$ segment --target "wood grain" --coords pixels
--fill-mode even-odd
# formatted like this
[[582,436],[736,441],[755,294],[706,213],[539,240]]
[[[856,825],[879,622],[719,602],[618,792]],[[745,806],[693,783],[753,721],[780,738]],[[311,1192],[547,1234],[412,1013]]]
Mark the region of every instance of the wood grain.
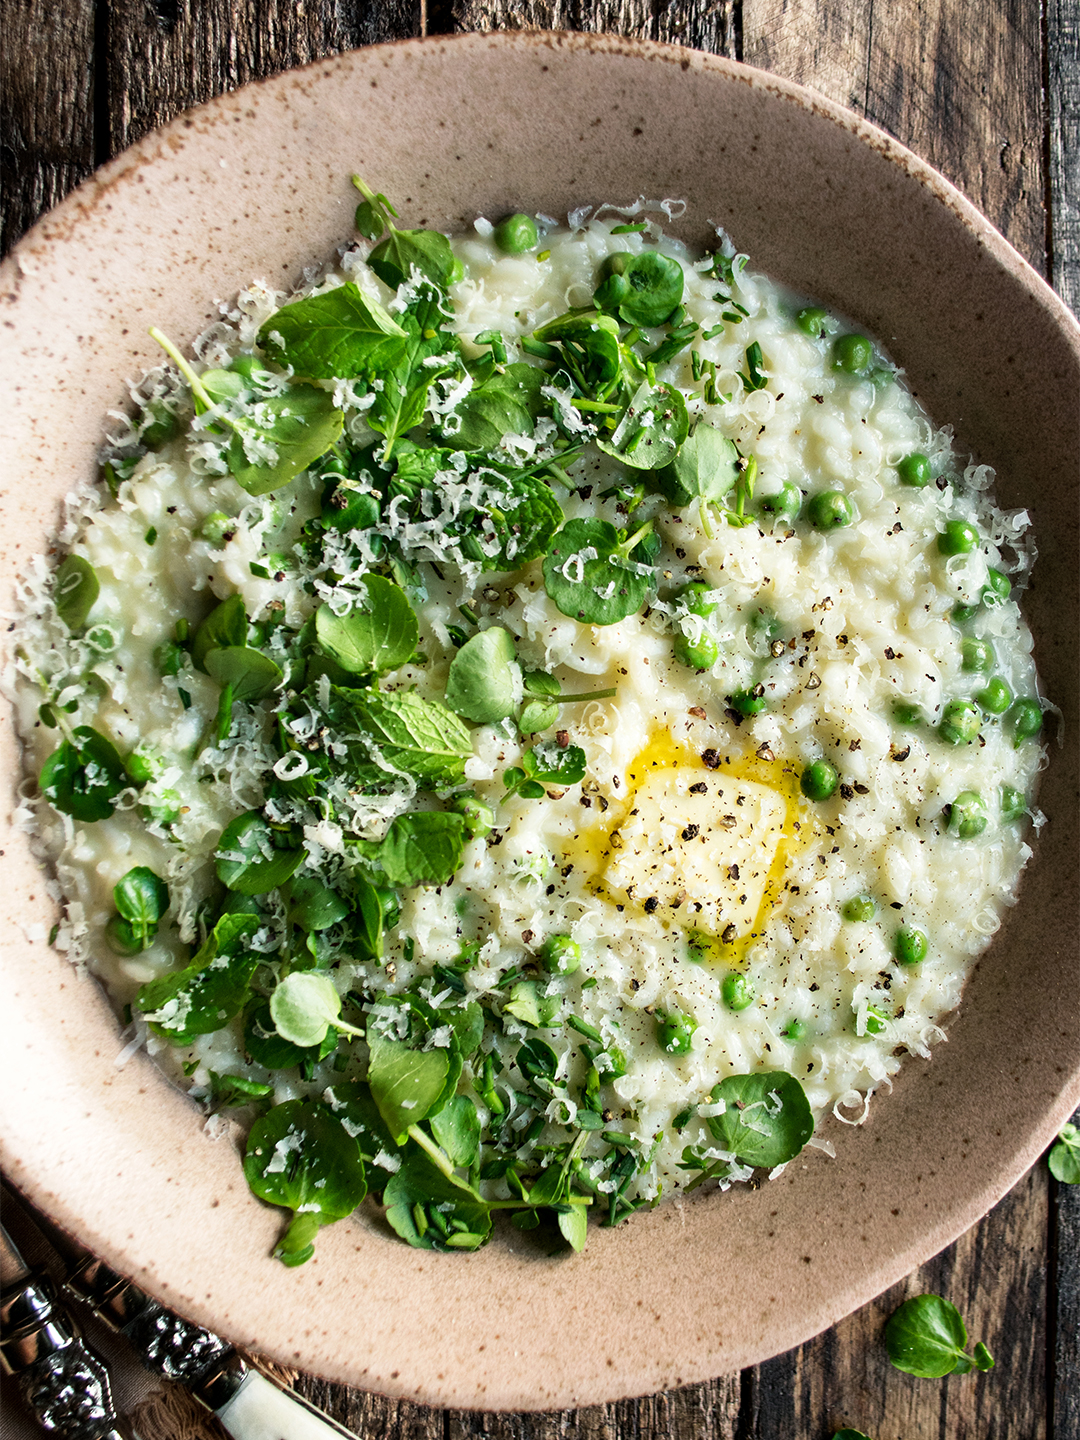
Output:
[[1080,9],[1074,0],[1048,0],[1046,11],[1046,67],[1048,106],[1047,146],[1050,216],[1051,273],[1053,286],[1075,313],[1080,314]]
[[94,20],[93,0],[66,0],[59,6],[52,0],[6,0],[0,61],[0,129],[4,200],[0,239],[4,253],[34,221],[91,172],[95,165],[93,108]]

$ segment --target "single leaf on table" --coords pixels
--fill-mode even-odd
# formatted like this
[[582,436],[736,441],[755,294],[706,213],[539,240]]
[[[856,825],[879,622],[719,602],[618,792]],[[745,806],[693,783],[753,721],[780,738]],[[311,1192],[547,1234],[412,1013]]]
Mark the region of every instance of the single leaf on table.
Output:
[[870,1440],[870,1438],[863,1433],[850,1428],[846,1428],[834,1433],[832,1440]]
[[562,613],[583,623],[605,625],[616,623],[641,609],[652,583],[651,571],[628,558],[633,545],[621,539],[619,530],[604,520],[575,519],[568,522],[555,537],[543,564],[545,590]]
[[383,1198],[388,1222],[398,1235],[417,1248],[444,1250],[476,1250],[490,1238],[492,1223],[488,1205],[466,1182],[445,1175],[425,1153],[408,1154],[400,1169],[386,1185]]
[[248,624],[242,597],[237,593],[220,602],[203,620],[196,631],[191,646],[191,661],[197,670],[207,673],[206,662],[208,654],[214,649],[246,647]]
[[492,724],[511,715],[520,701],[523,692],[520,667],[517,663],[513,638],[504,627],[495,625],[473,636],[453,657],[449,670],[445,695],[448,707],[465,718],[479,724]]
[[906,1299],[887,1321],[884,1332],[884,1342],[894,1367],[921,1378],[939,1378],[952,1373],[968,1373],[973,1367],[985,1372],[993,1367],[994,1362],[984,1344],[977,1344],[971,1357],[966,1352],[968,1338],[964,1321],[955,1306],[941,1296],[925,1294]]
[[1066,1123],[1059,1134],[1058,1139],[1049,1152],[1048,1163],[1052,1174],[1060,1183],[1073,1184],[1080,1184],[1080,1129],[1072,1123]]
[[666,384],[650,385],[647,381],[638,388],[609,440],[598,439],[596,443],[600,449],[631,468],[645,470],[658,470],[672,461],[687,438],[689,421],[684,398],[675,387]]
[[275,833],[260,811],[253,810],[236,817],[222,833],[215,855],[217,876],[229,889],[248,896],[263,894],[282,885],[291,877],[304,857],[303,847],[277,848],[274,844]]
[[89,613],[100,592],[100,584],[93,566],[81,556],[70,553],[57,569],[54,582],[53,595],[59,617],[73,634],[79,634],[85,627]]
[[287,305],[265,320],[258,333],[258,343],[268,357],[299,375],[315,379],[354,378],[366,372],[383,370],[399,363],[404,355],[408,334],[378,302],[363,294],[352,281],[337,288]]
[[232,700],[241,702],[254,703],[272,694],[281,684],[284,678],[283,672],[275,662],[258,650],[245,646],[227,646],[208,650],[205,659],[205,671],[220,684],[232,686]]
[[814,1119],[805,1092],[797,1079],[783,1071],[769,1071],[728,1077],[711,1091],[712,1102],[724,1101],[725,1113],[708,1119],[707,1124],[717,1143],[745,1164],[772,1168],[791,1160],[800,1152],[813,1133]]
[[229,420],[233,435],[227,451],[227,462],[231,473],[241,487],[254,497],[264,495],[292,481],[339,440],[343,427],[343,412],[335,406],[330,393],[309,384],[294,383],[281,394],[260,399],[252,408],[250,415]]
[[405,1143],[409,1128],[426,1118],[442,1097],[450,1065],[450,1051],[445,1048],[435,1048],[427,1051],[414,1049],[406,1042],[379,1035],[369,1022],[368,1031],[369,1060],[367,1080],[374,1100],[384,1121],[398,1145]]
[[738,477],[738,452],[733,442],[714,427],[700,421],[684,442],[675,458],[656,474],[656,485],[674,507],[683,507],[696,498],[704,504],[718,504],[734,486]]
[[314,1236],[320,1226],[348,1216],[366,1196],[367,1188],[363,1159],[354,1140],[326,1106],[316,1101],[291,1100],[274,1107],[254,1124],[248,1137],[243,1169],[250,1188],[259,1199],[292,1211],[294,1219],[274,1252],[287,1265],[298,1265],[312,1256]]
[[348,614],[338,615],[324,602],[316,612],[316,636],[321,651],[352,675],[382,674],[400,667],[415,653],[419,634],[417,618],[404,591],[395,583],[381,576],[369,575],[363,578],[364,594],[358,595]]
[[109,740],[91,727],[81,726],[73,729],[70,740],[64,740],[44,764],[39,779],[40,791],[55,809],[80,821],[90,823],[108,818],[114,811],[114,799],[132,783],[122,760]]
[[540,415],[548,404],[540,391],[551,379],[544,370],[523,362],[514,362],[473,387],[459,403],[441,425],[439,435],[444,443],[454,449],[478,452],[498,451],[505,434],[531,434]]
[[245,939],[257,928],[258,920],[253,915],[239,914],[223,917],[187,967],[147,983],[139,990],[136,1003],[154,1031],[176,1046],[189,1045],[198,1035],[216,1032],[242,1009],[248,998],[249,984],[260,957],[245,948]]

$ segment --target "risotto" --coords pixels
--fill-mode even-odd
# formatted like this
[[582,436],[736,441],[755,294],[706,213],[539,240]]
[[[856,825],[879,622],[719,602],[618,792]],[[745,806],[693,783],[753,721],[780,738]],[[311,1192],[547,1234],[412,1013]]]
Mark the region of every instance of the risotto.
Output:
[[136,413],[107,444],[100,485],[71,498],[58,553],[26,579],[14,689],[34,792],[24,804],[65,903],[53,942],[101,978],[140,1044],[236,1139],[253,1192],[292,1213],[276,1252],[289,1265],[309,1258],[317,1229],[375,1195],[396,1233],[422,1248],[477,1249],[501,1208],[519,1228],[556,1224],[574,1249],[585,1244],[587,1213],[610,1225],[673,1191],[776,1173],[808,1143],[832,1153],[822,1117],[858,1124],[908,1052],[924,1057],[1014,894],[1029,848],[1043,714],[1027,628],[1016,602],[1031,563],[1026,514],[994,507],[989,470],[956,455],[875,341],[747,268],[726,237],[700,258],[663,230],[673,203],[502,220],[454,238],[397,227],[390,203],[359,182],[358,239],[286,297],[256,283],[195,345],[192,363],[163,335],[170,361],[135,386]]

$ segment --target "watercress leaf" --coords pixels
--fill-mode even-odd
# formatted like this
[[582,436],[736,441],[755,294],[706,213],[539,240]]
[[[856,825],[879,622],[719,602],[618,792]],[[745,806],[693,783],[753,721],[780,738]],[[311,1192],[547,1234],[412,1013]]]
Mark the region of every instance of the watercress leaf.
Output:
[[333,695],[347,698],[367,752],[391,771],[404,771],[433,786],[450,786],[464,782],[464,761],[472,754],[472,739],[467,727],[446,706],[411,692],[388,693],[348,691],[335,687]]
[[557,1220],[560,1231],[575,1252],[579,1253],[584,1250],[587,1240],[587,1211],[585,1205],[577,1204],[559,1212]]
[[492,1223],[488,1207],[478,1194],[464,1182],[447,1176],[423,1153],[415,1151],[407,1156],[400,1169],[386,1185],[383,1198],[388,1222],[398,1235],[415,1248],[476,1250],[490,1238]]
[[467,832],[464,818],[457,813],[424,811],[401,815],[395,818],[377,849],[377,862],[385,874],[390,885],[399,888],[411,888],[421,885],[439,885],[448,883],[461,862]]
[[294,1220],[274,1253],[288,1264],[301,1264],[312,1254],[314,1234],[321,1225],[347,1216],[365,1198],[367,1191],[364,1163],[356,1143],[327,1107],[316,1101],[291,1100],[274,1107],[256,1122],[248,1136],[243,1169],[250,1188],[257,1198],[293,1211]]
[[410,278],[414,269],[441,289],[446,290],[457,272],[457,262],[447,237],[438,232],[424,229],[401,230],[391,227],[389,235],[373,249],[367,263],[388,287],[395,290]]
[[522,765],[528,775],[538,782],[562,786],[569,786],[580,782],[586,774],[586,755],[582,748],[574,745],[560,746],[557,741],[541,741],[522,756]]
[[1056,1142],[1049,1152],[1048,1163],[1052,1174],[1060,1183],[1075,1184],[1080,1183],[1080,1129],[1071,1123],[1067,1123],[1063,1127]]
[[80,821],[90,823],[107,818],[114,813],[114,799],[131,783],[121,759],[111,742],[91,727],[82,726],[74,728],[70,741],[64,740],[44,764],[39,779],[40,791],[55,809]]
[[689,420],[685,402],[677,388],[666,384],[651,385],[646,381],[636,391],[609,441],[598,438],[596,443],[601,450],[633,469],[656,470],[670,463],[688,436]]
[[352,281],[337,288],[284,306],[261,325],[257,342],[269,358],[284,366],[290,366],[296,374],[316,379],[354,378],[368,371],[378,371],[400,363],[407,343],[407,333],[378,302],[363,294]]
[[354,1137],[369,1173],[369,1182],[373,1188],[381,1188],[395,1171],[391,1159],[397,1154],[398,1148],[372,1096],[369,1086],[364,1082],[340,1082],[324,1091],[323,1100],[350,1135]]
[[344,920],[350,913],[350,907],[340,895],[311,875],[294,876],[283,891],[289,922],[309,933],[321,932]]
[[233,432],[226,455],[230,472],[243,489],[254,496],[264,495],[289,483],[339,440],[343,427],[343,412],[335,406],[330,392],[303,383],[290,384],[282,394],[268,396],[254,405],[251,415],[229,421]]
[[963,1319],[955,1306],[942,1297],[930,1293],[907,1299],[886,1322],[884,1340],[892,1364],[898,1369],[922,1378],[939,1378],[954,1372],[964,1373],[972,1369],[973,1361],[965,1352],[968,1338]]
[[351,609],[346,615],[338,615],[324,602],[316,612],[316,636],[321,651],[349,673],[358,675],[386,673],[404,664],[415,652],[419,635],[417,618],[402,587],[378,575],[368,575],[363,578],[364,593],[358,596]]
[[832,1440],[870,1440],[870,1438],[863,1433],[850,1428],[846,1428],[834,1433]]
[[211,1094],[217,1106],[223,1108],[241,1106],[264,1100],[273,1095],[273,1085],[252,1080],[244,1076],[225,1074],[210,1071]]
[[718,504],[735,485],[738,475],[738,452],[733,442],[712,426],[700,421],[682,445],[674,459],[657,473],[656,482],[659,489],[674,507],[683,507],[696,498],[707,504]]
[[627,262],[622,272],[629,283],[629,292],[619,307],[619,316],[628,325],[643,328],[650,328],[663,324],[681,302],[684,288],[684,277],[681,265],[675,260],[655,250],[645,250]]
[[270,1013],[269,1000],[258,995],[246,1004],[244,1014],[244,1043],[246,1052],[257,1063],[271,1070],[293,1068],[322,1059],[336,1047],[339,1037],[338,1032],[330,1030],[321,1045],[305,1048],[299,1047],[284,1039],[277,1033]]
[[707,1120],[710,1131],[722,1148],[732,1151],[739,1160],[746,1164],[771,1168],[789,1161],[799,1153],[814,1132],[813,1116],[802,1085],[792,1076],[779,1070],[728,1077],[712,1090],[712,1102],[725,1101],[725,1113]]
[[524,706],[518,724],[522,735],[531,735],[547,729],[557,721],[559,713],[558,705],[536,700],[529,702]]
[[139,866],[129,870],[113,888],[114,903],[121,918],[130,925],[133,937],[142,947],[150,942],[159,922],[169,906],[169,895],[167,885],[149,867]]
[[397,1144],[404,1144],[409,1127],[425,1119],[441,1098],[450,1065],[449,1049],[414,1050],[406,1042],[379,1035],[369,1024],[368,1033],[369,1059],[367,1081],[380,1114]]
[[268,697],[281,685],[284,675],[279,666],[267,656],[253,648],[245,646],[228,646],[209,650],[205,658],[205,671],[222,686],[232,686],[232,700],[253,703]]
[[456,1167],[467,1168],[474,1164],[479,1154],[481,1129],[479,1117],[475,1104],[467,1095],[456,1095],[440,1110],[429,1118],[430,1128],[436,1141]]
[[206,657],[215,648],[246,647],[247,633],[247,618],[242,597],[237,593],[217,605],[201,623],[195,633],[191,647],[191,659],[195,668],[207,674]]
[[563,519],[562,511],[548,484],[525,471],[505,475],[493,469],[487,469],[493,479],[482,506],[463,508],[459,518],[448,523],[448,533],[458,538],[465,558],[480,562],[484,570],[504,571],[517,568],[546,553]]
[[445,696],[447,705],[458,714],[479,724],[492,724],[509,716],[521,700],[522,682],[513,639],[505,627],[494,625],[474,636],[454,655],[450,665]]
[[276,986],[270,998],[270,1014],[278,1034],[295,1045],[304,1048],[320,1045],[330,1028],[340,1015],[341,1001],[334,984],[327,976],[309,971],[294,971]]
[[546,672],[538,671],[529,671],[524,673],[523,680],[526,693],[530,695],[545,697],[553,697],[561,694],[561,685],[556,677]]
[[301,848],[275,848],[274,832],[259,810],[253,810],[236,817],[222,833],[215,855],[215,864],[218,877],[229,889],[248,896],[263,894],[284,884],[297,869],[306,852]]
[[651,576],[634,562],[624,559],[619,551],[619,532],[605,520],[576,519],[568,522],[554,538],[551,548],[542,565],[546,592],[562,613],[583,623],[606,625],[616,623],[641,609],[649,589]]
[[244,941],[258,926],[257,917],[249,915],[228,915],[219,920],[213,931],[187,967],[147,983],[139,990],[136,1003],[154,1031],[175,1045],[189,1045],[196,1036],[219,1030],[242,1009],[248,997],[249,983],[260,957],[245,948]]
[[539,782],[531,780],[526,780],[517,787],[517,793],[521,798],[528,799],[539,799],[543,798],[545,793],[543,784]]
[[561,343],[564,363],[585,395],[595,398],[608,393],[619,379],[622,369],[622,356],[619,341],[619,325],[613,317],[598,313],[592,306],[587,311],[569,313],[553,320],[536,332],[534,338],[543,343]]
[[530,434],[547,403],[540,391],[551,379],[544,370],[523,362],[514,362],[473,387],[439,428],[440,438],[453,449],[479,452],[498,451],[505,434]]
[[476,1002],[469,1002],[460,1008],[444,1013],[444,1018],[453,1028],[462,1059],[466,1059],[476,1052],[483,1037],[484,1029],[484,1012]]
[[89,613],[99,594],[100,587],[97,575],[92,565],[81,556],[70,553],[56,570],[53,593],[58,616],[73,634],[79,634],[85,627]]

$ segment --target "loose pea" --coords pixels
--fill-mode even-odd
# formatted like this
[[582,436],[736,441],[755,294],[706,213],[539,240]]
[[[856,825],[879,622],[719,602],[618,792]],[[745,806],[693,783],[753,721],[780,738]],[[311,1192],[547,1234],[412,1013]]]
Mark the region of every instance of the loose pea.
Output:
[[230,529],[234,528],[235,523],[228,515],[221,511],[215,511],[207,515],[199,528],[199,536],[213,544],[220,544]]
[[689,613],[702,617],[707,617],[713,614],[717,609],[717,603],[708,599],[712,588],[704,582],[696,581],[688,584],[679,592],[678,598],[683,601]]
[[719,654],[718,643],[710,636],[704,633],[697,641],[692,641],[686,636],[680,633],[674,639],[674,654],[681,663],[689,668],[700,671],[710,669],[715,663]]
[[959,794],[952,804],[949,821],[949,832],[961,839],[970,839],[982,833],[986,828],[988,821],[983,800],[979,792],[968,790]]
[[912,965],[920,963],[927,956],[928,942],[926,934],[916,927],[904,926],[897,931],[894,943],[894,955],[897,962],[902,965]]
[[601,266],[601,276],[622,275],[636,258],[630,251],[618,251],[607,256]]
[[987,584],[980,593],[983,603],[991,606],[1006,601],[1011,593],[1011,581],[1004,573],[994,568],[989,568],[987,574]]
[[852,897],[844,903],[841,913],[845,921],[864,923],[870,921],[876,913],[876,904],[871,896],[863,894]]
[[979,540],[978,532],[966,522],[959,520],[949,520],[943,532],[939,534],[937,543],[939,552],[943,555],[952,556],[971,552],[978,546]]
[[548,938],[541,951],[541,958],[545,968],[551,973],[566,975],[573,973],[579,968],[581,961],[581,948],[568,934],[556,934]]
[[994,659],[994,653],[991,645],[987,641],[970,637],[963,640],[961,646],[961,667],[963,671],[980,673],[988,671],[993,667]]
[[781,1035],[790,1040],[796,1041],[804,1038],[807,1033],[807,1025],[802,1021],[797,1019],[793,1019],[780,1031]]
[[980,730],[981,720],[976,706],[967,700],[957,699],[948,702],[944,708],[938,732],[946,742],[952,744],[968,743],[976,738]]
[[1011,689],[1004,680],[996,676],[991,678],[983,688],[976,692],[974,698],[976,702],[984,712],[997,715],[1007,711],[1013,699]]
[[866,1025],[865,1029],[867,1034],[878,1034],[883,1033],[887,1025],[886,1017],[878,1011],[871,1007],[867,1010]]
[[129,957],[140,953],[144,947],[142,941],[135,936],[130,923],[118,914],[114,914],[106,925],[105,938],[110,948],[117,955]]
[[1015,748],[1019,748],[1024,741],[1037,735],[1042,727],[1042,710],[1038,700],[1033,697],[1023,697],[1016,700],[1009,713],[1013,731]]
[[452,808],[464,817],[466,828],[470,836],[483,838],[489,834],[494,826],[495,816],[493,808],[471,792],[455,797]]
[[812,306],[801,309],[796,316],[796,323],[804,333],[814,338],[821,338],[824,334],[829,318],[828,312],[821,308]]
[[746,976],[738,972],[729,972],[723,980],[721,990],[723,1002],[731,1011],[740,1012],[746,1009],[754,1003],[755,995],[753,988]]
[[807,505],[807,518],[816,529],[827,530],[845,527],[852,523],[854,516],[852,504],[844,492],[838,490],[820,491],[812,496]]
[[770,495],[762,496],[760,506],[763,512],[779,519],[792,519],[797,515],[802,503],[802,493],[798,486],[791,483],[785,483],[780,490]]
[[973,619],[978,612],[979,606],[975,605],[957,604],[953,609],[951,613],[952,620],[957,624],[964,624]]
[[873,349],[870,340],[864,336],[852,333],[838,337],[833,345],[833,368],[852,375],[861,375],[870,367],[873,357]]
[[764,687],[759,685],[750,690],[737,691],[728,697],[728,702],[737,713],[748,717],[758,714],[767,707],[767,701],[764,694]]
[[658,1012],[656,1018],[656,1030],[658,1042],[663,1050],[669,1054],[687,1054],[691,1048],[692,1036],[697,1027],[697,1022],[693,1017],[681,1012],[662,1013]]
[[515,213],[504,218],[495,226],[494,239],[497,247],[506,254],[520,254],[533,250],[538,243],[539,238],[537,226],[533,218],[523,213]]
[[919,707],[905,702],[896,702],[892,708],[892,714],[897,723],[906,727],[912,727],[920,725],[923,719],[922,711]]
[[1001,788],[1000,808],[1002,821],[1007,823],[1017,820],[1027,813],[1027,803],[1024,794],[1014,787],[1004,784]]
[[916,488],[925,488],[933,478],[930,462],[927,456],[920,452],[913,452],[899,461],[896,467],[899,479],[905,485]]
[[822,759],[813,762],[803,770],[800,782],[801,793],[807,798],[813,801],[825,801],[833,795],[839,783],[838,771],[827,761]]

